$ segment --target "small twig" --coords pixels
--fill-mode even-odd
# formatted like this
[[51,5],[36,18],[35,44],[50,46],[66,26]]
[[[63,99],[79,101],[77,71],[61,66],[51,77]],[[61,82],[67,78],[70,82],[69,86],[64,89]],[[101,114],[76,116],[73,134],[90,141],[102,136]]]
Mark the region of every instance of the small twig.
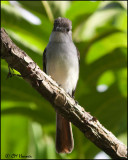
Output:
[[[12,68],[11,67],[10,69],[9,64],[8,66],[9,72],[8,71],[7,78],[6,79],[10,78],[14,76],[23,77],[19,74],[15,74]],[[12,74],[11,70],[12,69],[13,73]]]

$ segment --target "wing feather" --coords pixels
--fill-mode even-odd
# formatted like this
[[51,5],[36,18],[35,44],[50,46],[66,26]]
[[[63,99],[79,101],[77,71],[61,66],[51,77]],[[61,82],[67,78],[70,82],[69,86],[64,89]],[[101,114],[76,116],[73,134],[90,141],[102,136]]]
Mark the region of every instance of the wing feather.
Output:
[[46,74],[46,62],[47,64],[46,59],[46,47],[43,53],[43,70]]

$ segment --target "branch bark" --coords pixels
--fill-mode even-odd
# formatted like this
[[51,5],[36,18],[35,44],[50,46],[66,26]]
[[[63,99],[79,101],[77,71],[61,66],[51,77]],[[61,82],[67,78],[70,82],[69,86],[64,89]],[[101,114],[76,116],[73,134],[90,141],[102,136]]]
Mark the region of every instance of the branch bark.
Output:
[[1,58],[5,59],[9,66],[10,67],[20,72],[21,76],[28,82],[46,99],[50,102],[57,112],[58,112],[62,115],[68,120],[72,122],[75,126],[79,128],[87,138],[93,142],[94,144],[113,158],[120,159],[120,158],[127,159],[127,149],[125,145],[120,141],[109,131],[101,125],[99,121],[87,112],[81,106],[76,103],[77,102],[61,88],[58,85],[55,81],[54,81],[40,69],[38,65],[23,51],[15,45],[9,37],[8,35],[2,27],[1,32]]

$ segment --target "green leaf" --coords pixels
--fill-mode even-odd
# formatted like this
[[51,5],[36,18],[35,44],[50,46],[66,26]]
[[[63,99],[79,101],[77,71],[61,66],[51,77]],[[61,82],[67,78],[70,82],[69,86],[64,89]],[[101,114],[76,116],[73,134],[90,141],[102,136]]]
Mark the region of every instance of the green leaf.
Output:
[[97,28],[106,27],[107,30],[108,26],[112,28],[113,27],[117,28],[118,29],[122,28],[120,27],[119,26],[116,21],[118,21],[118,15],[121,15],[119,14],[124,13],[124,10],[116,9],[110,9],[108,10],[99,10],[90,16],[89,17],[86,21],[86,18],[84,22],[84,19],[82,24],[81,22],[81,26],[80,24],[75,31],[74,36],[73,36],[76,41],[83,41],[92,39],[92,38],[98,34],[97,32]]
[[93,13],[98,7],[100,3],[101,2],[93,2],[85,1],[87,2],[81,1],[76,1],[72,2],[72,3],[71,7],[67,10],[66,14],[66,18],[67,17],[72,20],[78,16],[80,15]]
[[95,61],[89,65],[86,66],[89,68],[84,71],[84,75],[82,76],[86,77],[86,83],[90,84],[92,85],[94,81],[95,84],[97,80],[100,75],[107,70],[111,70],[110,69],[114,71],[121,68],[125,68],[127,64],[126,57],[126,48],[116,48],[116,49],[100,58],[96,61]]
[[112,51],[118,47],[127,47],[127,41],[126,36],[128,36],[124,33],[114,33],[104,38],[99,41],[97,41],[91,46],[90,47],[86,57],[86,61],[88,64],[93,62],[94,61],[107,54],[107,53]]
[[113,72],[109,70],[109,71],[104,72],[100,77],[97,83],[97,86],[100,85],[104,84],[108,86],[109,86],[114,83],[115,79],[114,73]]
[[[12,116],[13,115],[6,117],[2,117],[1,120],[1,131],[2,129],[1,136],[1,147],[2,145],[1,152],[1,158],[3,159],[7,158],[5,156],[6,154],[10,154],[10,156],[15,153],[15,154],[19,154],[22,153],[23,155],[27,155],[28,141],[28,120],[22,117],[17,116],[19,115]],[[18,157],[15,159],[19,159]]]
[[28,1],[18,1],[22,6],[24,8],[27,10],[29,10],[31,13],[32,11],[46,16],[46,13],[43,6],[41,1],[32,1],[31,3]]
[[[46,100],[42,99],[41,95],[36,91],[27,83],[21,78],[17,77],[14,77],[7,79],[6,80],[7,72],[2,70],[1,75],[2,79],[1,80],[2,87],[1,88],[2,93],[2,97],[1,97],[3,101],[7,101],[8,105],[12,105],[8,102],[13,101],[12,106],[13,107],[17,105],[17,106],[17,110],[15,107],[14,111],[12,107],[13,112],[14,112],[26,115],[28,113],[29,113],[29,108],[26,108],[26,110],[25,114],[24,111],[25,108],[21,108],[23,107],[28,105],[28,107],[33,107],[34,105],[36,109],[37,107],[41,110],[37,111],[39,113],[40,111],[41,115],[39,117],[43,116],[41,117],[42,121],[46,119],[45,118],[47,119],[48,114],[51,118],[49,118],[49,120],[51,123],[54,119],[55,114],[54,111],[50,105]],[[6,103],[2,103],[3,105],[2,109],[7,108],[6,105],[7,105]],[[34,120],[38,119],[38,116],[35,115],[36,119],[35,117]],[[32,112],[31,115],[32,117],[34,111],[32,111],[30,110]],[[6,97],[4,96],[5,94],[6,96]],[[18,108],[18,107],[22,107],[20,108]]]
[[14,39],[16,34],[20,37],[20,40],[23,44],[26,43],[32,47],[35,45],[36,48],[38,48],[42,49],[42,47],[46,46],[46,40],[48,40],[50,32],[49,28],[53,29],[51,27],[51,23],[43,16],[40,17],[41,23],[40,25],[35,25],[26,20],[21,14],[15,7],[6,5],[7,6],[2,6],[1,11],[2,9],[2,27],[6,28],[13,31]]

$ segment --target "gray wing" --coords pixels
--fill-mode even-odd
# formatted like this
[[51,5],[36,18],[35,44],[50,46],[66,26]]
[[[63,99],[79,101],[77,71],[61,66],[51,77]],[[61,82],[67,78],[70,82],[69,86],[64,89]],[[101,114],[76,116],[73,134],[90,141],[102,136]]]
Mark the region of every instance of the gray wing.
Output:
[[[80,67],[80,53],[77,47],[76,46],[78,60],[79,64]],[[74,97],[75,92],[76,88],[72,91],[72,97]],[[77,84],[76,85],[77,87]]]
[[47,64],[46,59],[46,47],[43,53],[43,70],[46,74],[46,62]]
[[77,47],[76,46],[77,51],[77,55],[79,63],[80,66],[80,53]]

